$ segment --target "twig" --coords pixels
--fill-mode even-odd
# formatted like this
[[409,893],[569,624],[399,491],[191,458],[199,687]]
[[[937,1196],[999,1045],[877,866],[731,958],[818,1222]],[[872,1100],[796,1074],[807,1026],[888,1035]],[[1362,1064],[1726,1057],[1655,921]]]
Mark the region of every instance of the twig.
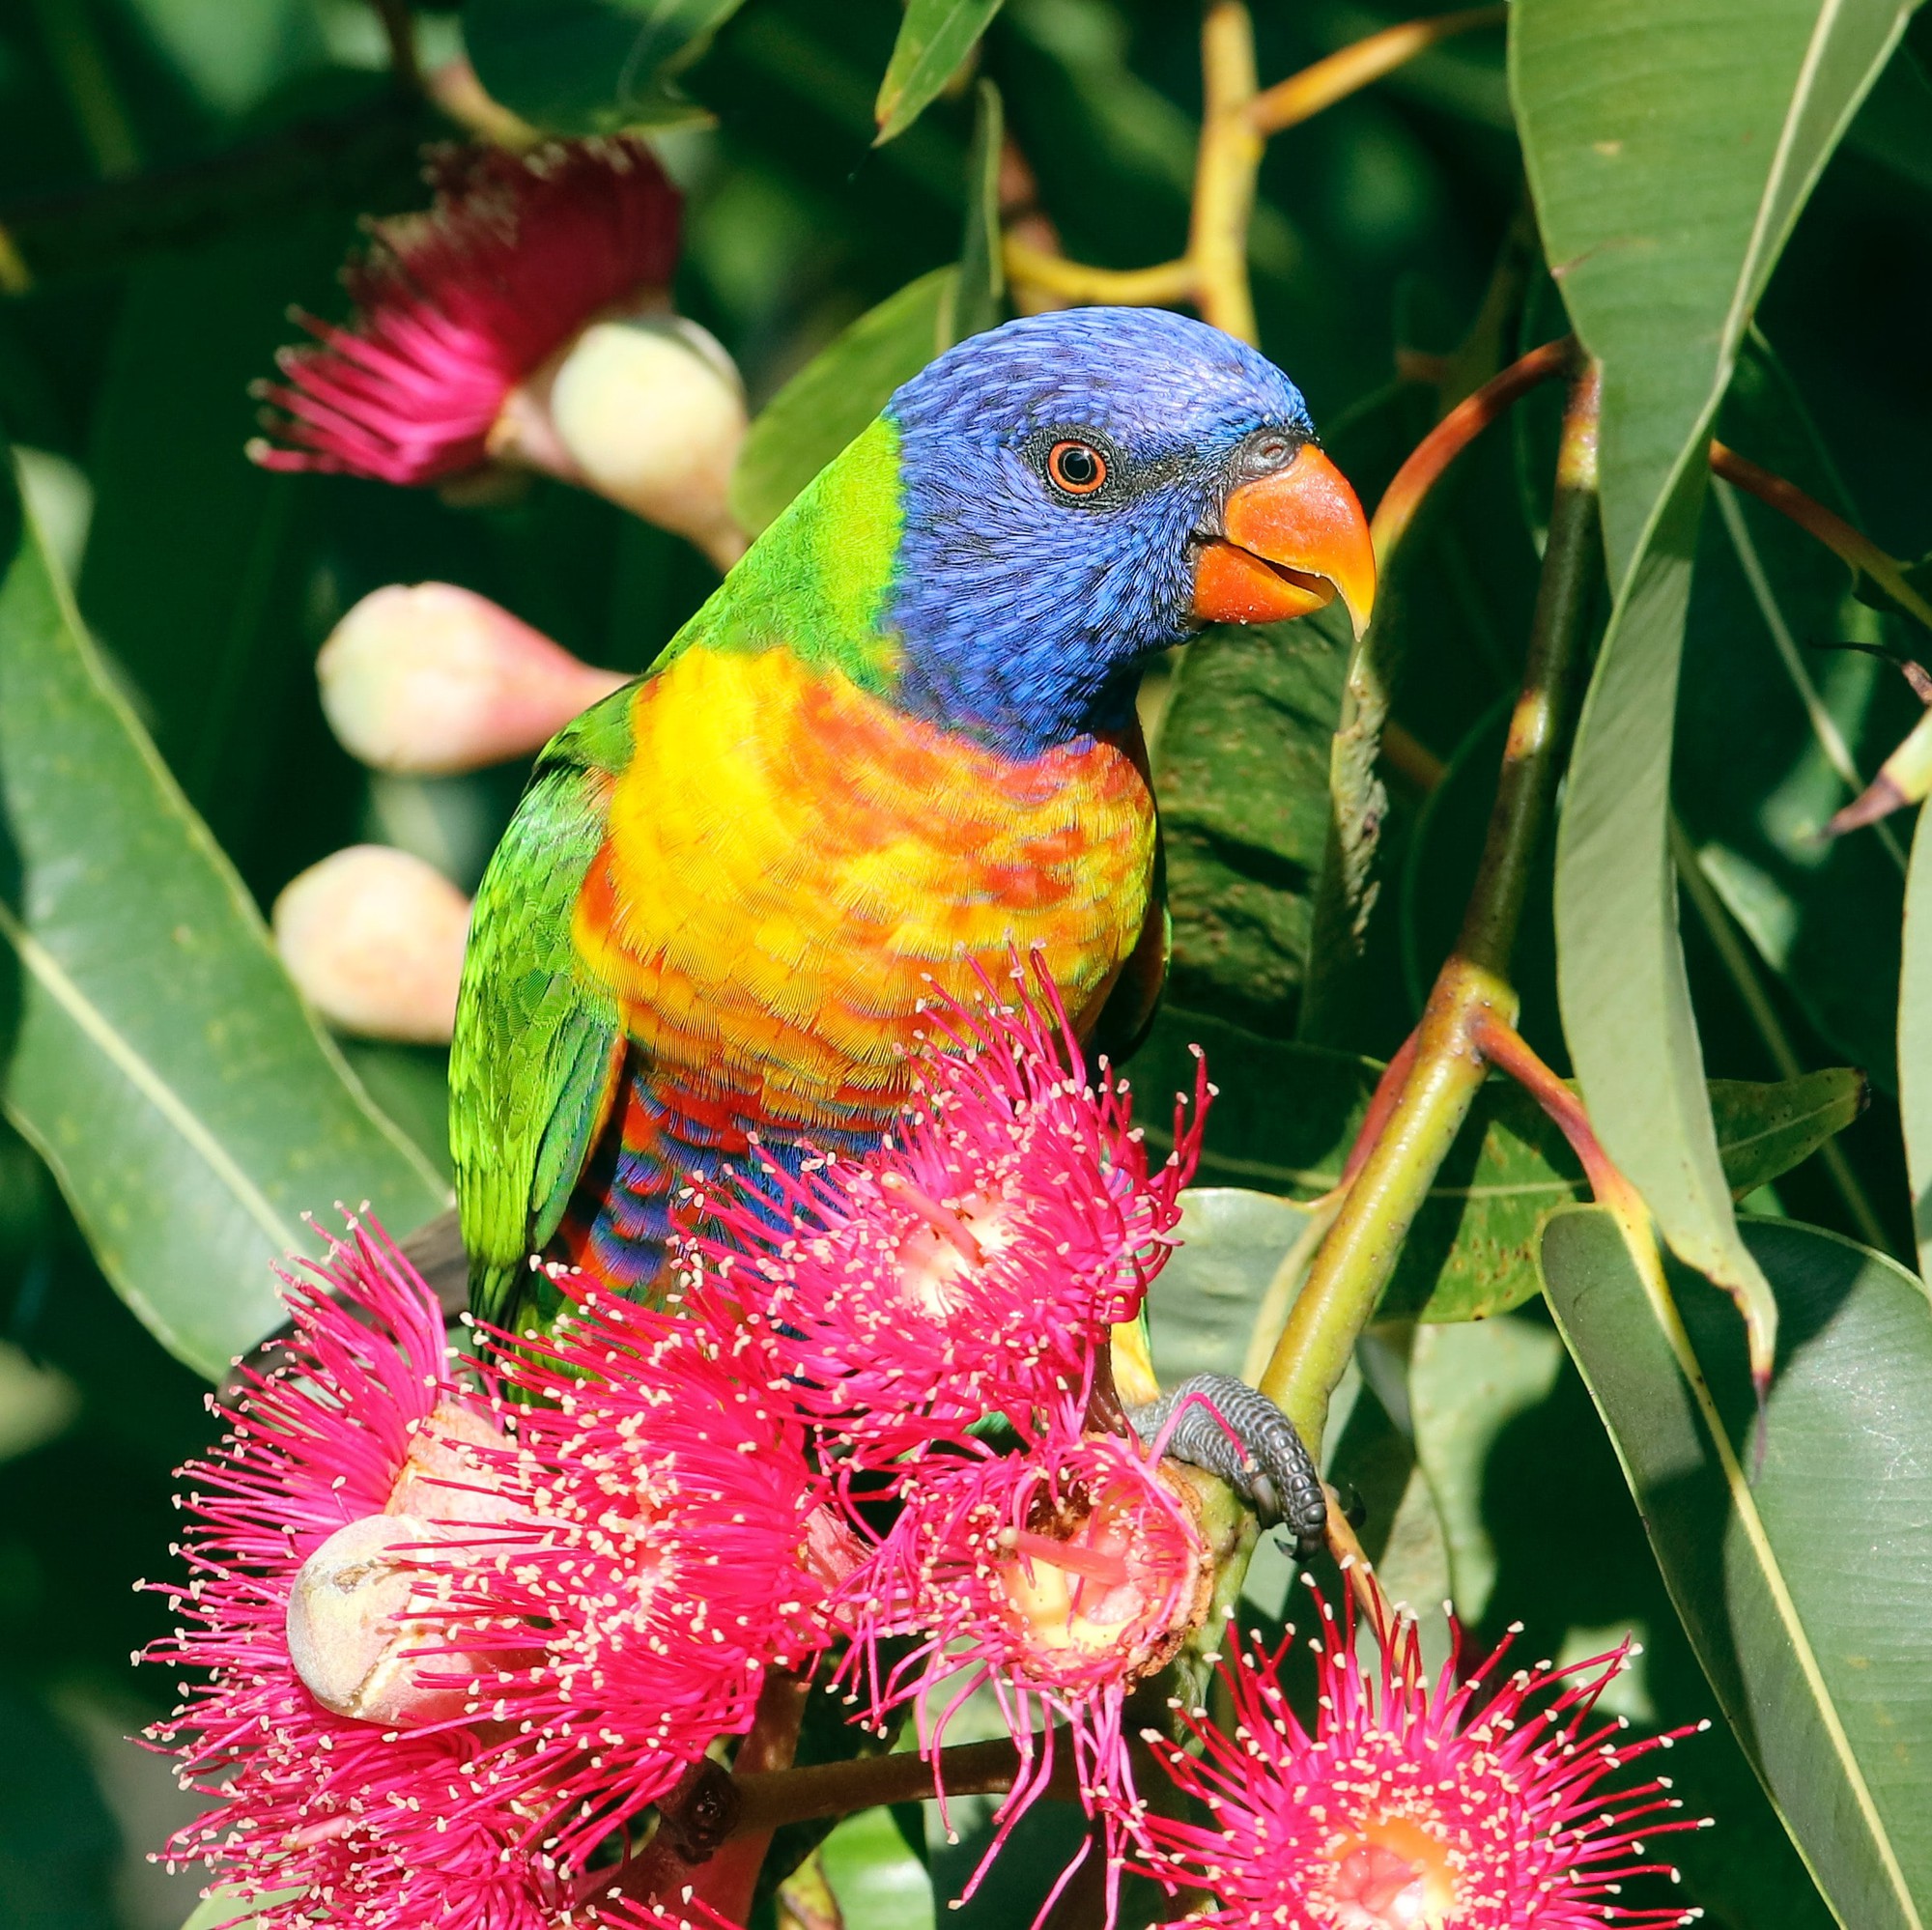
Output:
[[1932,629],[1932,605],[1907,581],[1903,565],[1861,531],[1784,478],[1752,462],[1714,439],[1709,449],[1712,472],[1751,494],[1815,537],[1856,572],[1869,577],[1891,600],[1928,629]]
[[1450,410],[1409,455],[1383,493],[1370,523],[1379,568],[1383,567],[1409,527],[1423,499],[1451,464],[1482,433],[1535,386],[1576,369],[1578,354],[1574,338],[1564,337],[1528,352]]
[[1193,297],[1205,320],[1248,342],[1259,341],[1247,264],[1249,231],[1264,137],[1249,117],[1258,87],[1252,21],[1244,0],[1209,0],[1203,27],[1204,121],[1198,151],[1187,258],[1194,272]]
[[1009,235],[1004,244],[1004,266],[1009,282],[1028,285],[1079,303],[1156,306],[1191,297],[1195,284],[1194,266],[1184,258],[1142,270],[1117,270],[1077,263]]
[[389,50],[391,73],[399,86],[412,94],[423,91],[423,77],[416,50],[413,21],[409,0],[369,0],[379,19]]
[[1468,9],[1405,22],[1378,32],[1317,62],[1256,96],[1249,108],[1249,118],[1258,132],[1268,136],[1300,123],[1392,71],[1430,47],[1470,30],[1505,22],[1508,8],[1498,5]]
[[1477,8],[1390,27],[1259,93],[1257,87],[1252,23],[1245,0],[1208,0],[1203,25],[1203,122],[1197,155],[1187,252],[1178,259],[1137,270],[1111,270],[1069,261],[1037,238],[1009,231],[1004,242],[1004,270],[1023,309],[1036,292],[1070,302],[1157,305],[1190,300],[1206,319],[1250,342],[1258,338],[1246,256],[1259,165],[1267,136],[1305,119],[1388,73],[1414,55],[1451,36],[1503,18],[1501,7]]
[[1365,1552],[1332,1488],[1328,1492],[1326,1537],[1329,1552],[1344,1575],[1362,1614],[1366,1616],[1379,1636],[1396,1626],[1397,1614],[1380,1582],[1374,1564]]

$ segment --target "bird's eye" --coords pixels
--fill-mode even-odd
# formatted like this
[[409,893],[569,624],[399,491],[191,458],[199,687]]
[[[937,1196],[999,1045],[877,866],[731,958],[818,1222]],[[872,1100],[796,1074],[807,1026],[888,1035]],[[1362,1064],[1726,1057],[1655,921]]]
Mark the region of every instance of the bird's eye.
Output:
[[1064,493],[1076,497],[1090,497],[1104,487],[1108,474],[1107,462],[1096,448],[1084,441],[1069,440],[1055,442],[1047,455],[1046,471],[1053,484]]

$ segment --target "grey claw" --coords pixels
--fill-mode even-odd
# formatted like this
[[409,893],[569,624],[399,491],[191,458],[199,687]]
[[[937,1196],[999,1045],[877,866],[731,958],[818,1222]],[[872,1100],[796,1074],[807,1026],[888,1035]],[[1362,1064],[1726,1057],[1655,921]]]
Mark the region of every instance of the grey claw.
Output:
[[1317,1469],[1293,1423],[1272,1401],[1235,1377],[1208,1373],[1189,1377],[1152,1403],[1129,1411],[1127,1420],[1144,1442],[1151,1443],[1173,1422],[1163,1452],[1223,1479],[1254,1506],[1264,1526],[1284,1525],[1293,1534],[1298,1554],[1310,1554],[1323,1544],[1327,1513],[1326,1495]]

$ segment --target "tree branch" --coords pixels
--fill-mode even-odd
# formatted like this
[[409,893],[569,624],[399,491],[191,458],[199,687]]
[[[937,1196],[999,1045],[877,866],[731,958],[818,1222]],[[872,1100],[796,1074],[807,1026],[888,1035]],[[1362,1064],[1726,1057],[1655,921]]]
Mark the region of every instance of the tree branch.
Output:
[[1581,669],[1583,630],[1601,561],[1596,497],[1597,378],[1588,369],[1572,383],[1558,458],[1556,494],[1521,693],[1512,723],[1482,866],[1457,949],[1438,974],[1414,1040],[1413,1062],[1285,1325],[1261,1384],[1312,1445],[1322,1439],[1328,1401],[1390,1276],[1404,1240],[1487,1074],[1480,1039],[1495,1026],[1513,1027],[1518,1002],[1507,976],[1529,871],[1554,792],[1567,722]]

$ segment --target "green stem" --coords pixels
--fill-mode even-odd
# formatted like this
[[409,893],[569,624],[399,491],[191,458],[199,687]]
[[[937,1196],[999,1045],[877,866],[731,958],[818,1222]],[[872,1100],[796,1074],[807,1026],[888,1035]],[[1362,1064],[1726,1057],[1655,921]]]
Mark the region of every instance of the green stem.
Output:
[[1289,1317],[1260,1386],[1284,1408],[1312,1449],[1320,1450],[1330,1397],[1393,1269],[1404,1239],[1453,1144],[1487,1072],[1478,1037],[1495,1020],[1513,1027],[1518,1001],[1507,975],[1527,887],[1553,796],[1582,663],[1584,631],[1601,563],[1597,502],[1598,381],[1593,368],[1571,383],[1558,460],[1555,498],[1520,695],[1512,722],[1483,859],[1459,943],[1436,979],[1417,1033],[1414,1062],[1385,1128],[1358,1176]]
[[1551,518],[1520,692],[1510,724],[1484,852],[1458,946],[1459,955],[1497,976],[1507,975],[1532,870],[1550,808],[1580,682],[1576,674],[1590,600],[1602,569],[1597,492],[1598,376],[1592,368],[1573,385],[1558,460]]

